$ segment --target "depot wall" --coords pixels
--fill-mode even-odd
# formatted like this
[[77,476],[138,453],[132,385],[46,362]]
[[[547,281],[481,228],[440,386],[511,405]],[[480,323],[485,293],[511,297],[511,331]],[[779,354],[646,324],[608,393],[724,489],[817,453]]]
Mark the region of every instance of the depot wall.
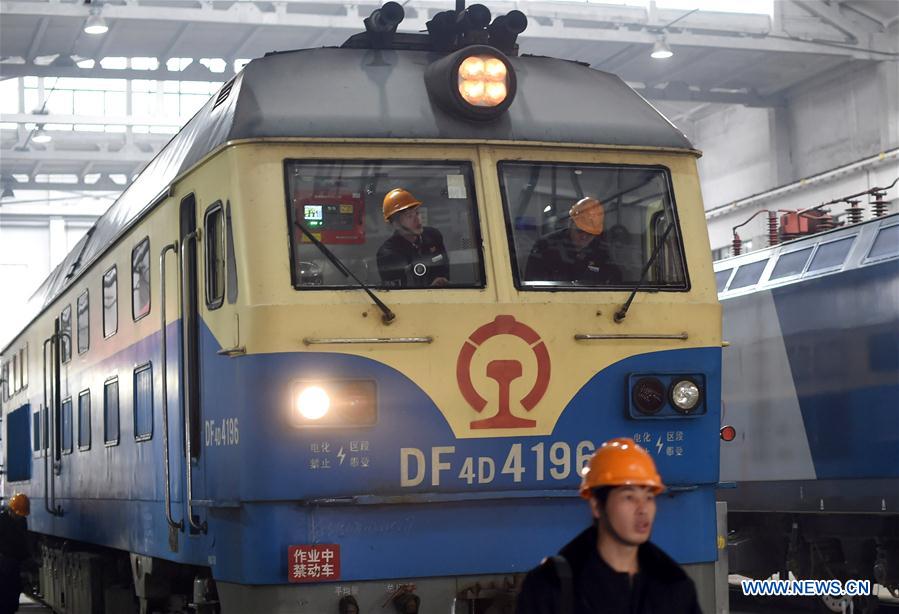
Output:
[[[850,65],[808,82],[786,93],[785,106],[772,108],[727,107],[698,119],[689,128],[694,142],[704,153],[699,165],[705,207],[708,212],[755,195],[760,197],[746,207],[723,216],[709,215],[710,240],[713,250],[729,245],[732,235],[731,228],[761,209],[796,209],[812,206],[878,185],[890,184],[899,174],[899,162],[893,159],[836,175],[825,181],[810,181],[807,188],[800,186],[786,195],[764,198],[767,192],[899,148],[899,62],[886,61],[860,70]],[[759,240],[764,233],[764,221],[760,220],[740,234],[745,239],[754,239],[752,249],[762,246]],[[895,211],[899,191],[895,188],[887,195]]]

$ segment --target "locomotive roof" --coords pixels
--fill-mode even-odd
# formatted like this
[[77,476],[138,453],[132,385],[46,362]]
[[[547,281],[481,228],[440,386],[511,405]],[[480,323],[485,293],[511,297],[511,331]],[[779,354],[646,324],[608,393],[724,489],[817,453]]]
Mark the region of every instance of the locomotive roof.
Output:
[[32,317],[37,315],[118,238],[133,222],[163,199],[172,182],[208,154],[230,141],[271,137],[460,139],[573,143],[692,150],[688,138],[618,77],[572,61],[536,56],[509,57],[517,77],[518,91],[510,109],[495,122],[471,122],[445,112],[427,96],[423,72],[429,64],[443,55],[432,51],[323,48],[271,54],[249,63],[237,76],[222,87],[155,157],[42,284],[30,301]]
[[[899,218],[899,213],[892,213],[885,216],[872,218],[861,222],[851,223],[825,231],[799,237],[792,240],[713,262],[713,270],[717,273],[723,271],[732,271],[745,265],[763,261],[767,264],[760,274],[757,282],[744,287],[719,291],[719,297],[726,295],[721,300],[732,298],[732,292],[740,296],[768,290],[772,287],[795,283],[825,274],[838,274],[874,263],[895,259],[895,253],[884,257],[873,257],[869,256],[880,229],[895,225]],[[811,248],[815,246],[857,236],[860,236],[838,265],[818,270],[771,279],[775,262],[781,256]]]

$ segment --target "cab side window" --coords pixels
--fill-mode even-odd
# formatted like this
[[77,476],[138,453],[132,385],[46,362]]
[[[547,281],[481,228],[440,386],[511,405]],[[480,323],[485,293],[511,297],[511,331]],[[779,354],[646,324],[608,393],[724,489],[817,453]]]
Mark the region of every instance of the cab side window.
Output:
[[145,238],[135,246],[132,252],[132,317],[135,322],[150,313],[150,304],[151,300],[150,293],[151,289],[150,282],[150,243],[149,238]]
[[113,335],[117,332],[118,322],[117,294],[117,269],[114,265],[103,275],[103,317],[104,337],[109,337]]
[[77,342],[79,355],[89,350],[90,342],[89,300],[89,292],[87,289],[77,298]]
[[61,362],[68,362],[71,358],[72,338],[71,305],[67,305],[62,311],[60,317],[60,326],[59,328],[60,334]]
[[220,201],[211,206],[206,212],[204,225],[205,251],[205,266],[206,304],[209,309],[216,309],[223,304],[225,288],[225,227],[224,223],[225,215]]

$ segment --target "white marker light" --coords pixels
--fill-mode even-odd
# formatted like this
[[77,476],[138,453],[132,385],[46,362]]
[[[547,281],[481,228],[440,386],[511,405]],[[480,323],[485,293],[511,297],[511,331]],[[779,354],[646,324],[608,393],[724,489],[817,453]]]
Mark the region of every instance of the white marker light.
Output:
[[317,420],[326,415],[330,407],[330,397],[321,387],[315,386],[309,386],[302,391],[298,396],[296,402],[296,408],[303,417],[309,420]]
[[694,382],[687,380],[680,380],[671,388],[671,401],[676,407],[683,411],[689,411],[695,408],[699,402],[700,394],[699,388]]

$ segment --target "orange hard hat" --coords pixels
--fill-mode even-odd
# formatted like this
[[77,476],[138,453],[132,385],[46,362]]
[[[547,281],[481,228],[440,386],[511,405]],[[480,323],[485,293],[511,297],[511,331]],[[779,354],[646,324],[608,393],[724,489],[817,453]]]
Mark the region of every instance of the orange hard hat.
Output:
[[30,515],[30,500],[25,494],[17,493],[10,499],[9,508],[16,514],[24,517]]
[[385,221],[389,221],[390,217],[399,212],[407,209],[417,207],[423,204],[408,191],[402,188],[394,188],[386,194],[383,200],[383,213]]
[[569,216],[580,230],[586,233],[599,236],[598,235],[602,234],[604,227],[604,207],[600,201],[591,197],[586,197],[581,199],[570,208]]
[[658,494],[666,489],[649,453],[630,438],[616,438],[604,443],[591,457],[587,466],[582,472],[582,481],[579,494],[586,499],[590,499],[592,489],[608,486],[610,487],[630,485],[651,487],[654,493]]

